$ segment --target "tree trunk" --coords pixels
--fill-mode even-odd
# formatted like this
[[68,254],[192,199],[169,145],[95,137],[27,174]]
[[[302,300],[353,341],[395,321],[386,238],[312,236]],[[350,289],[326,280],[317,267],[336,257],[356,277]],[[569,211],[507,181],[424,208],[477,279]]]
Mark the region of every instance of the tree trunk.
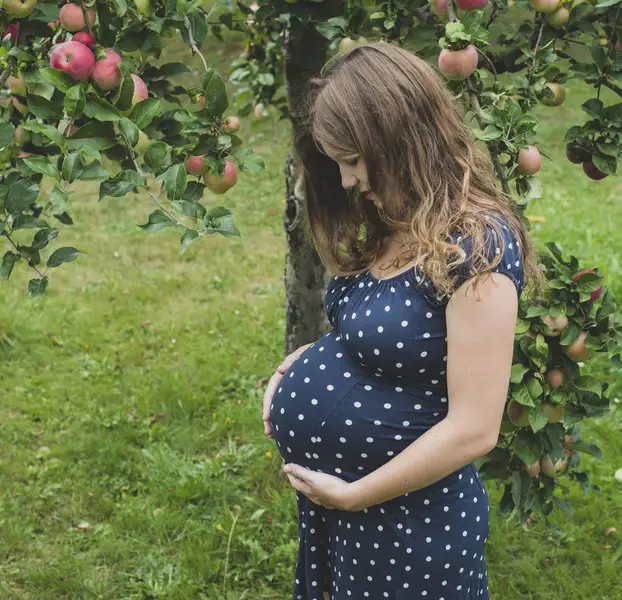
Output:
[[[305,344],[315,341],[330,329],[324,310],[324,292],[330,276],[323,265],[310,238],[305,234],[306,222],[305,191],[297,158],[294,153],[290,153],[286,162],[286,202],[284,222],[288,245],[284,277],[286,300],[285,356]],[[309,78],[319,74],[326,60],[328,41],[317,33],[315,25],[311,22],[305,26],[298,24],[295,30],[287,30],[284,44],[286,85],[290,117],[294,134],[298,125],[297,110],[303,86]],[[331,10],[337,14],[342,9],[341,2],[331,2]]]

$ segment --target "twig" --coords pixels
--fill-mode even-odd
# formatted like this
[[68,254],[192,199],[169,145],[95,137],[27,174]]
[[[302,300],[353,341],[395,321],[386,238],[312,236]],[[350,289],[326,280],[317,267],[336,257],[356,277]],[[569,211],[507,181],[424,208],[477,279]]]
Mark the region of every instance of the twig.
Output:
[[3,87],[6,82],[8,78],[12,73],[17,63],[17,59],[13,56],[9,56],[7,63],[7,67],[4,70],[0,76],[0,87]]
[[227,545],[225,563],[223,581],[223,597],[226,597],[226,590],[227,580],[226,582],[231,542],[236,523],[239,517],[239,513],[236,513],[234,517],[231,529],[229,533],[228,541]]
[[[9,241],[13,246],[18,253],[20,252],[19,248],[18,247],[12,239],[9,233],[5,231],[4,235]],[[43,273],[34,265],[28,265],[36,271],[41,278],[45,277],[45,273]]]
[[[488,148],[490,153],[493,165],[497,176],[501,182],[504,193],[511,197],[511,192],[501,164],[493,143],[487,143]],[[470,102],[475,112],[478,123],[482,129],[485,124],[482,118],[482,111],[478,96],[473,87],[471,78],[467,78],[465,82]],[[448,12],[450,19],[454,22],[458,20],[454,0],[448,0],[447,5]]]
[[208,71],[208,66],[206,61],[199,49],[194,38],[192,30],[192,26],[187,16],[188,15],[184,15],[184,24],[187,30],[191,49],[193,54],[198,54],[203,64],[205,70]]
[[[162,212],[164,212],[170,219],[174,221],[176,225],[180,226],[190,231],[194,231],[198,233],[199,237],[203,237],[204,233],[200,232],[193,228],[187,226],[178,219],[171,210],[166,208],[150,190],[146,190],[148,194],[156,204]],[[131,159],[137,171],[141,176],[145,177],[146,175],[139,166],[134,148],[124,136],[122,136],[125,143],[129,151]]]
[[436,26],[441,25],[441,22],[433,13],[429,12],[422,8],[411,7],[409,9],[416,18],[420,21],[428,24],[432,26]]
[[530,86],[533,77],[533,73],[535,72],[537,64],[537,53],[540,43],[545,21],[544,16],[540,16],[540,26],[538,34],[533,53],[534,55],[534,63],[529,74],[528,81]]
[[496,18],[499,10],[499,5],[498,0],[492,0],[493,8],[491,15],[484,28],[488,30]]
[[93,37],[93,33],[91,25],[88,18],[88,12],[85,6],[84,0],[80,0],[80,4],[82,9],[83,17],[86,25],[88,29],[89,34]]

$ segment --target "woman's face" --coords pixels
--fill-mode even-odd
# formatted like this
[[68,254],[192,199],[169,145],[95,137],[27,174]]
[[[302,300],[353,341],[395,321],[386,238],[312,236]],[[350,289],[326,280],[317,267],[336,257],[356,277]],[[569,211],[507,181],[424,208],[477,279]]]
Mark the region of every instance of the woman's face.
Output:
[[326,151],[327,156],[336,162],[339,166],[342,183],[343,188],[348,190],[356,188],[361,192],[366,200],[372,201],[377,207],[381,206],[381,201],[371,189],[368,180],[368,175],[366,166],[362,157],[357,154],[348,154],[334,153],[330,151]]

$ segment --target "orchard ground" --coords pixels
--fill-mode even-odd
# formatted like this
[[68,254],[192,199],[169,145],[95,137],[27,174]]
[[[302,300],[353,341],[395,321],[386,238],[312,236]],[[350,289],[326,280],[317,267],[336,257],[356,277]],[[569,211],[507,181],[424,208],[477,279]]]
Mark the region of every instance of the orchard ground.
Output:
[[[274,443],[263,436],[260,405],[268,379],[282,359],[285,305],[283,275],[286,241],[283,229],[284,187],[283,165],[290,139],[288,126],[265,120],[251,132],[251,117],[243,119],[240,132],[267,161],[265,173],[241,176],[238,184],[224,196],[210,196],[205,206],[226,205],[238,213],[234,220],[243,238],[212,237],[195,244],[180,257],[178,230],[147,234],[137,227],[154,208],[145,194],[97,202],[97,186],[73,185],[72,212],[76,225],[62,230],[62,245],[73,245],[87,254],[55,270],[45,297],[24,302],[28,273],[20,267],[1,289],[0,324],[1,379],[4,391],[0,405],[0,597],[4,600],[115,599],[289,599],[297,553],[295,492],[280,472],[281,460]],[[612,414],[583,426],[583,436],[603,448],[605,462],[583,455],[582,466],[602,491],[583,494],[577,485],[569,488],[569,499],[576,511],[573,519],[556,510],[557,533],[538,522],[525,531],[498,513],[499,492],[490,481],[491,531],[487,551],[491,598],[552,600],[563,598],[618,600],[622,597],[622,487],[612,476],[622,465],[622,409],[614,402]],[[544,199],[533,202],[528,213],[546,218],[531,229],[539,244],[555,239],[587,267],[599,266],[622,302],[621,177],[592,182],[564,157],[563,135],[570,123],[582,120],[580,105],[587,95],[574,83],[562,109],[541,107],[542,126],[538,145],[556,161],[543,164]],[[610,396],[622,398],[622,381],[602,357],[587,368],[611,383]],[[215,44],[207,58],[223,71],[238,47]],[[187,60],[187,49],[180,50],[179,59]]]

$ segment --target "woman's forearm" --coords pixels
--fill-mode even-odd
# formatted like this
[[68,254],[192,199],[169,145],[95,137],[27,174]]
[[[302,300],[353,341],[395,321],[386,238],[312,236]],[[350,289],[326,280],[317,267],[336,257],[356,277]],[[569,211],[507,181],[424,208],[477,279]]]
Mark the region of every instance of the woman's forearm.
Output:
[[350,483],[350,494],[351,510],[356,511],[387,501],[435,483],[491,450],[488,440],[481,435],[464,432],[451,421],[446,418],[428,430],[403,451],[381,467],[357,481]]

